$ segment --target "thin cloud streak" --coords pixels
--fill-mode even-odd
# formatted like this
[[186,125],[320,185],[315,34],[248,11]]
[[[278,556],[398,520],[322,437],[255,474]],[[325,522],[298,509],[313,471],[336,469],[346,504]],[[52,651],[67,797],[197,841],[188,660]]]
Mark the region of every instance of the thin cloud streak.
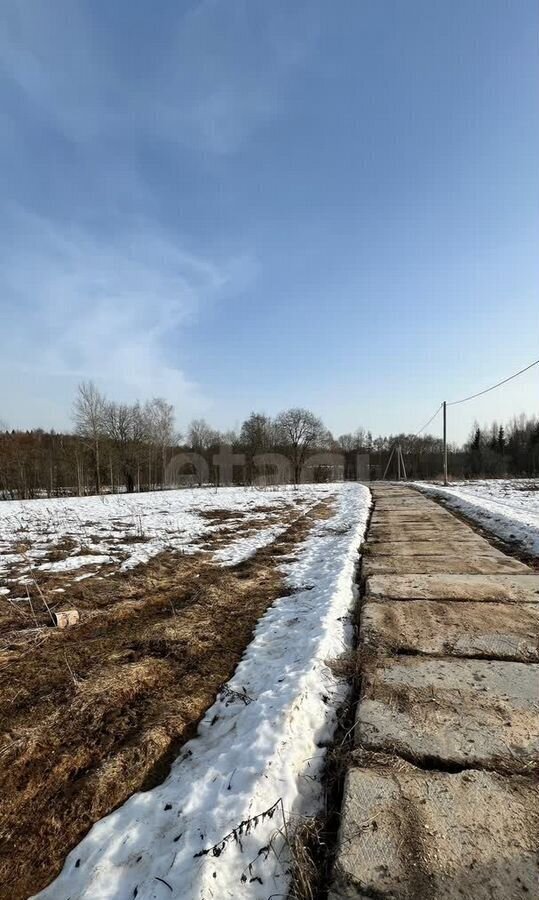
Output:
[[0,276],[4,285],[5,327],[2,333],[2,368],[23,374],[59,377],[68,381],[92,378],[127,397],[163,395],[181,409],[185,403],[196,409],[206,408],[209,403],[177,362],[181,329],[194,321],[206,305],[225,301],[231,292],[245,287],[256,273],[253,261],[243,257],[217,261],[185,251],[152,224],[142,223],[127,232],[97,237],[77,228],[62,226],[21,211],[12,220],[11,245],[5,246],[4,260],[0,265]]
[[[140,90],[119,70],[113,51],[104,49],[102,37],[81,3],[76,0],[58,0],[53,18],[47,8],[17,1],[6,4],[0,16],[0,64],[11,83],[38,116],[48,119],[66,138],[78,142],[112,141],[137,135],[156,138],[223,155],[238,150],[256,129],[278,116],[285,107],[292,72],[306,63],[315,47],[319,30],[317,14],[303,15],[303,4],[291,12],[282,4],[257,4],[257,23],[250,4],[240,0],[206,0],[187,13],[177,13],[161,53],[147,53],[136,61]],[[60,19],[64,27],[55,27]]]

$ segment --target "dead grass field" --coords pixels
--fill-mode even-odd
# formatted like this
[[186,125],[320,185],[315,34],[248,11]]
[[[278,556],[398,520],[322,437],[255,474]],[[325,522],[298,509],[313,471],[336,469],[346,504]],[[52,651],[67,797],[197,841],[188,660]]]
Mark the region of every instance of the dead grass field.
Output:
[[[69,586],[65,594],[50,594],[62,581],[62,575],[46,576],[32,589],[34,614],[23,614],[2,598],[0,621],[0,797],[0,899],[22,900],[45,886],[60,871],[65,856],[96,821],[125,801],[133,792],[148,789],[163,780],[183,743],[194,735],[197,724],[235,668],[262,613],[288,590],[276,565],[303,541],[316,520],[332,515],[329,501],[322,501],[308,513],[293,519],[280,537],[240,565],[225,568],[216,566],[205,552],[190,557],[166,552],[127,574],[112,571],[110,577],[85,580]],[[61,632],[47,626],[49,616],[42,600],[52,596],[61,597],[61,607],[75,607],[81,612],[81,624]]]

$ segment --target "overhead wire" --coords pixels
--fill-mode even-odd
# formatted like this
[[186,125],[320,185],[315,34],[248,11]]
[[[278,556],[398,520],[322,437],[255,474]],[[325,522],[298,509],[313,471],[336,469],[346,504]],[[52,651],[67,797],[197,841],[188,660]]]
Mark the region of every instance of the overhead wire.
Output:
[[[454,406],[469,401],[485,394],[505,384],[539,364],[539,358],[515,373],[487,388],[483,390],[458,400],[446,402],[446,406]],[[429,420],[413,435],[417,438],[434,420],[443,407],[443,403],[441,403]]]
[[443,404],[440,404],[433,415],[431,417],[413,436],[416,437],[420,435],[431,423],[436,417],[442,408]]
[[451,406],[466,402],[487,393],[517,377],[535,366],[539,364],[539,359],[538,359],[512,375],[498,382],[490,387],[471,395],[455,401],[447,402],[447,406]]

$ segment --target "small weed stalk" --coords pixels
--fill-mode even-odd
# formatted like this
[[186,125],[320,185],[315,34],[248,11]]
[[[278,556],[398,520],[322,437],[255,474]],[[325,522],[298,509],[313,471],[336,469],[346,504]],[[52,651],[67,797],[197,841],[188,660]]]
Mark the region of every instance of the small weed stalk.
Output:
[[56,620],[48,604],[44,594],[40,587],[38,583],[34,579],[34,585],[37,591],[50,618],[53,625],[56,625]]

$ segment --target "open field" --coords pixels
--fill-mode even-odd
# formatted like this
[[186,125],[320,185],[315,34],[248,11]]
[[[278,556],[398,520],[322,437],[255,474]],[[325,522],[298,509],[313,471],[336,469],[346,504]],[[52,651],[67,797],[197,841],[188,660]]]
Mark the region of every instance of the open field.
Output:
[[220,561],[237,562],[265,542],[270,542],[283,526],[283,518],[303,511],[332,490],[328,487],[305,486],[295,492],[291,488],[253,489],[234,488],[182,490],[68,499],[9,501],[0,504],[0,580],[16,594],[16,585],[56,574],[71,575],[71,580],[82,579],[99,571],[105,575],[116,569],[126,571],[164,551],[192,553],[207,549],[221,548]]
[[[97,499],[1,503],[0,706],[2,773],[0,780],[0,897],[21,900],[44,887],[61,869],[65,856],[96,821],[120,806],[118,813],[101,823],[100,865],[95,869],[95,828],[46,897],[99,897],[100,878],[119,879],[118,896],[152,896],[166,860],[167,881],[191,879],[193,897],[213,877],[189,851],[213,844],[248,816],[265,810],[282,797],[289,813],[315,810],[320,800],[317,774],[346,686],[332,675],[324,660],[339,655],[346,646],[357,552],[368,514],[369,492],[356,484],[262,491],[246,489],[197,490]],[[103,864],[103,853],[120,834],[134,833],[133,816],[159,816],[167,810],[156,839],[149,821],[144,827],[145,862],[132,868],[132,847],[124,858],[117,851]],[[63,631],[51,626],[50,613],[77,608],[81,623]],[[222,886],[237,882],[239,862],[230,850],[223,866]],[[204,796],[217,773],[226,800]],[[182,818],[177,804],[183,789],[183,801],[199,804]],[[181,749],[195,734],[200,732],[159,789]],[[287,877],[284,863],[273,880],[281,889]],[[264,846],[262,827],[252,846]],[[195,781],[201,786],[196,798],[191,795]],[[170,872],[170,859],[178,857],[175,870]],[[256,896],[247,885],[242,896]],[[258,873],[266,880],[268,865]],[[177,835],[186,832],[180,848]]]

